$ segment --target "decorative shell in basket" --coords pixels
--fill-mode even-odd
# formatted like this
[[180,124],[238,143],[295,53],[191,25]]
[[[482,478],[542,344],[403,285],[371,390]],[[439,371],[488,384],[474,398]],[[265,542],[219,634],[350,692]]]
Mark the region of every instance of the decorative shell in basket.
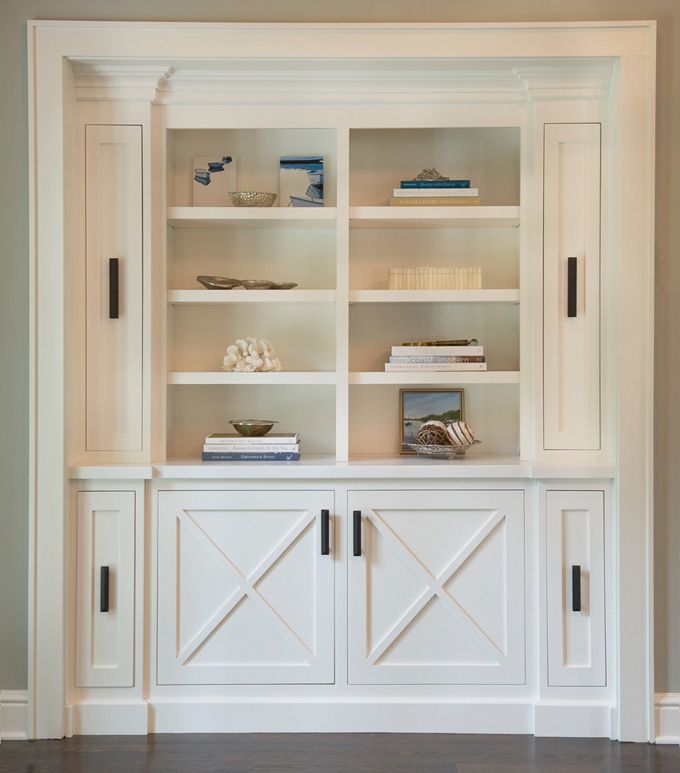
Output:
[[416,443],[407,444],[416,454],[429,457],[449,459],[462,458],[470,447],[480,443],[474,436],[473,432],[467,423],[462,421],[445,424],[439,421],[427,421],[421,426],[416,435]]

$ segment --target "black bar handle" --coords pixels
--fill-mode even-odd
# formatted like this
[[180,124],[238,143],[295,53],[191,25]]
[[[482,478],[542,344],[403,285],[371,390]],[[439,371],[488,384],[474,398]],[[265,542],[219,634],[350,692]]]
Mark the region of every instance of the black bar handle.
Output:
[[119,319],[119,258],[109,258],[109,319]]
[[581,596],[581,565],[572,565],[571,569],[572,575],[572,612],[581,612],[582,607]]
[[567,317],[572,318],[577,317],[577,257],[568,257],[567,262]]
[[109,612],[109,566],[100,566],[100,612],[105,613]]
[[355,510],[353,513],[353,556],[361,556],[361,523],[362,515],[360,510]]
[[321,555],[330,555],[330,511],[324,508],[321,512]]

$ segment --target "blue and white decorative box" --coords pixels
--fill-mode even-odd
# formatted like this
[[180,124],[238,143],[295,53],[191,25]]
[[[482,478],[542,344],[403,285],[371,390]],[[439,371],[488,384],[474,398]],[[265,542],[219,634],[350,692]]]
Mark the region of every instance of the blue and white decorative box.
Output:
[[237,159],[228,155],[222,156],[200,156],[192,158],[192,180],[193,206],[231,206],[231,201],[227,194],[238,190],[237,169]]
[[287,155],[280,157],[280,206],[287,207],[321,207],[324,203],[324,168],[322,156]]

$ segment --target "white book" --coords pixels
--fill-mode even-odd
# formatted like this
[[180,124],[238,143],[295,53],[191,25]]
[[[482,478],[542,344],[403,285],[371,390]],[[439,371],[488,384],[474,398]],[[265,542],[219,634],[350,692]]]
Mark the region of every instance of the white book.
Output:
[[404,197],[478,197],[478,188],[472,188],[465,189],[461,188],[408,188],[410,189],[395,188],[392,195],[397,198]]
[[223,444],[204,444],[203,451],[209,453],[275,453],[279,452],[296,453],[300,451],[300,444],[248,444],[227,443]]
[[487,371],[487,366],[486,362],[478,363],[471,363],[385,363],[385,372],[445,372],[468,371]]
[[484,355],[484,346],[415,346],[393,345],[391,348],[391,356],[450,356],[457,355],[480,356]]

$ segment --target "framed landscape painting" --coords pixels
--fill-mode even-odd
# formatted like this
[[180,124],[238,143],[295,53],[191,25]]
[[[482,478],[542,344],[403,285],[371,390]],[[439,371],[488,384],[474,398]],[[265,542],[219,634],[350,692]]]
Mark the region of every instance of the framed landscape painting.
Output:
[[407,447],[406,443],[415,443],[418,430],[427,421],[436,420],[445,423],[464,420],[464,390],[460,389],[400,389],[400,454],[415,454],[415,452]]

